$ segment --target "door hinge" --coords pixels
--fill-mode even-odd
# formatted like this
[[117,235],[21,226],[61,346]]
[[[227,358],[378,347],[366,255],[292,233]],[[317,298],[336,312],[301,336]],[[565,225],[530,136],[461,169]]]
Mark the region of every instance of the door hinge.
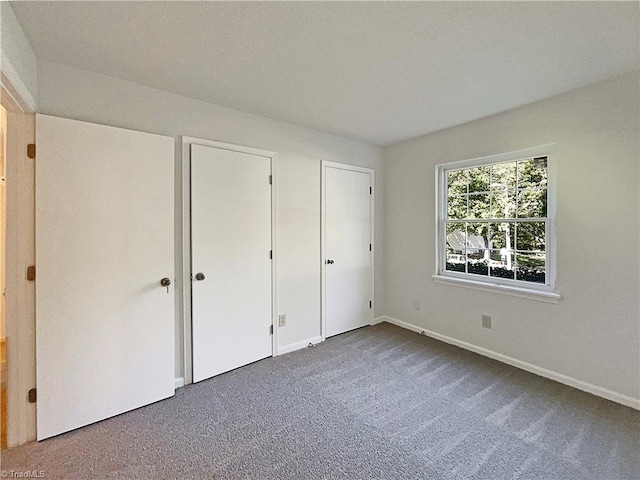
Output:
[[34,144],[28,144],[27,147],[27,154],[28,158],[35,159],[36,155],[36,145]]
[[269,175],[269,183],[270,185],[274,182],[273,181],[272,175]]
[[269,255],[269,259],[273,259],[273,252],[274,251],[270,250]]
[[274,330],[273,325],[270,325],[269,333],[271,336],[274,332]]
[[370,195],[372,195],[372,187],[370,187]]
[[369,246],[369,250],[371,253],[372,249],[372,245],[370,242]]
[[28,402],[31,403],[36,403],[37,399],[37,392],[36,388],[33,388],[28,391]]
[[26,279],[29,281],[35,281],[36,275],[36,267],[34,266],[30,266],[28,267],[27,268],[26,275]]
[[370,310],[372,307],[372,301],[370,301],[369,304]]

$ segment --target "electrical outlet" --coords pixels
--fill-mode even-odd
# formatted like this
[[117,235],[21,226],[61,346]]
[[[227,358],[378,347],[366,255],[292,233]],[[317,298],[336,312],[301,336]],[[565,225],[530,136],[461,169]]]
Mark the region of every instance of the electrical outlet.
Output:
[[421,310],[421,301],[419,300],[414,300],[414,310]]
[[284,314],[282,314],[278,316],[278,325],[279,327],[283,327],[286,326],[286,315]]
[[482,315],[482,327],[490,329],[492,328],[492,322],[491,324],[492,318],[492,317],[488,315]]

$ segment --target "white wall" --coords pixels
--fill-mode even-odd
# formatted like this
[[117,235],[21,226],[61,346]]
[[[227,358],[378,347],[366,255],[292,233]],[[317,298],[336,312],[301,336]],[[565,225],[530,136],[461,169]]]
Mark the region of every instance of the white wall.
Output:
[[[391,317],[515,358],[636,399],[640,398],[639,224],[639,110],[638,75],[633,73],[498,115],[390,146],[385,149],[385,313]],[[553,159],[557,165],[557,288],[565,298],[557,305],[434,283],[430,277],[434,272],[434,168],[436,164],[512,151],[555,142]],[[481,314],[493,315],[492,330],[481,328]],[[423,300],[422,311],[413,310],[413,299]]]
[[35,55],[23,32],[21,27],[8,1],[2,1],[0,5],[0,67],[24,102],[26,103],[30,110],[35,110],[37,106],[37,64]]
[[[377,246],[376,269],[376,296],[382,299],[382,201],[382,152],[379,147],[225,108],[109,77],[50,63],[39,63],[38,73],[40,113],[48,114],[172,136],[184,135],[244,145],[278,152],[277,174],[278,296],[277,312],[287,315],[287,326],[279,329],[279,346],[285,347],[320,335],[320,160],[329,160],[374,168],[376,172],[376,224],[375,241]],[[176,375],[181,376],[181,324],[177,328],[178,357]],[[376,312],[381,313],[381,304],[377,301]]]

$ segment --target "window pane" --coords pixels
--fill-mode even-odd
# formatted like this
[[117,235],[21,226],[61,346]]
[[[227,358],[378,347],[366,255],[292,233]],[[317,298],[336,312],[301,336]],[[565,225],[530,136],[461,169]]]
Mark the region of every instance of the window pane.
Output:
[[491,185],[492,189],[504,189],[515,190],[516,186],[516,162],[509,162],[492,165],[492,172]]
[[518,218],[531,218],[546,217],[547,213],[547,189],[526,189],[518,191]]
[[515,207],[516,203],[514,190],[508,190],[503,188],[499,189],[492,188],[491,199],[491,212],[490,214],[491,218],[515,218]]
[[449,248],[447,249],[446,270],[452,271],[465,272],[465,254],[455,253],[459,251]]
[[545,253],[523,252],[516,252],[516,280],[539,283],[545,283]]
[[534,160],[534,159],[519,161],[518,164],[518,188],[537,187],[547,188],[547,164],[546,157],[540,157],[543,159]]
[[484,256],[484,251],[487,247],[488,243],[489,225],[486,223],[467,223],[467,240],[466,245],[468,249],[479,250]]
[[488,223],[467,223],[467,272],[480,275],[488,275],[488,260],[489,252],[487,248],[487,243],[489,228]]
[[469,199],[468,218],[482,218],[480,219],[490,218],[490,196],[487,192],[482,194],[470,194]]
[[467,249],[467,272],[472,274],[488,276],[488,262],[485,258],[485,250],[477,249]]
[[545,251],[545,222],[519,222],[517,225],[517,237],[516,235],[517,243],[516,247],[518,250],[539,251]]
[[468,169],[469,187],[469,192],[489,192],[490,176],[491,166],[482,166]]
[[510,222],[508,223],[494,223],[490,224],[490,247],[494,249],[504,249],[511,250],[515,248],[515,244],[514,240],[515,236],[515,224]]
[[465,170],[447,171],[447,182],[448,194],[454,194],[467,193],[467,171]]
[[447,222],[446,227],[446,239],[447,247],[453,249],[452,253],[460,254],[464,254],[466,246],[466,233],[465,228],[466,228],[464,223],[451,223]]
[[457,219],[463,219],[467,217],[467,195],[450,195],[447,200],[447,212],[448,218]]
[[514,258],[514,254],[512,251],[500,250],[491,250],[489,264],[489,272],[490,276],[503,278],[514,279],[515,267]]

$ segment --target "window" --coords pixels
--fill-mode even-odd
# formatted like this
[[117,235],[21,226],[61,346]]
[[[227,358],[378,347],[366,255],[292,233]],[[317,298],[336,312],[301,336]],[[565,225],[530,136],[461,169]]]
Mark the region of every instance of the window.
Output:
[[458,283],[530,297],[540,296],[552,301],[561,298],[554,291],[554,267],[553,195],[549,164],[549,148],[541,148],[467,161],[440,165],[436,168],[438,217],[437,222],[437,271],[434,278],[445,283]]

